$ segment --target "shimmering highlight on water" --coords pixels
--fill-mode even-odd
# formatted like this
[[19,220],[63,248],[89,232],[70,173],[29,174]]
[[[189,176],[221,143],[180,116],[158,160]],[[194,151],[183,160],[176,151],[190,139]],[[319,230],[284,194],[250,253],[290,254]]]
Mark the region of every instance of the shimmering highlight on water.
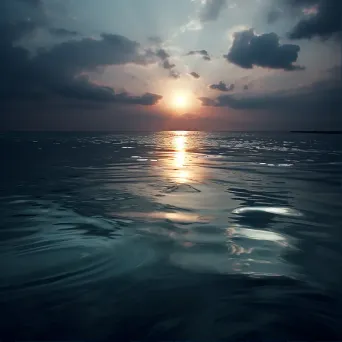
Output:
[[0,338],[23,340],[171,340],[203,341],[230,340],[342,340],[341,328],[342,232],[340,225],[342,221],[342,141],[336,136],[290,134],[247,133],[159,132],[106,134],[80,133],[24,133],[0,135],[0,151],[2,156],[0,206],[0,303],[3,317],[0,321]]

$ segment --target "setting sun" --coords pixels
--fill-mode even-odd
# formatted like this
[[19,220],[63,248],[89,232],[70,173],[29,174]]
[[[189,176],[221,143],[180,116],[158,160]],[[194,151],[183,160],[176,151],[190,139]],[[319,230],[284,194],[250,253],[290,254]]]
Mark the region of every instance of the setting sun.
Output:
[[196,101],[192,92],[188,90],[184,89],[185,90],[171,91],[171,92],[168,98],[166,96],[166,102],[168,107],[174,111],[179,112],[177,113],[183,112],[187,110],[193,110],[196,105]]
[[174,97],[173,102],[173,106],[176,108],[184,109],[185,108],[188,106],[188,102],[186,97],[183,95],[178,95]]

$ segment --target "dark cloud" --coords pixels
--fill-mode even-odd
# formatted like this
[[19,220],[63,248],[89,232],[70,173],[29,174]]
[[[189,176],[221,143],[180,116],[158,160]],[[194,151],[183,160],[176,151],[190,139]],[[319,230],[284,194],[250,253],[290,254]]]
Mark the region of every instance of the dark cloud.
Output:
[[310,113],[310,111],[319,111],[322,116],[332,113],[340,115],[342,107],[342,99],[340,95],[342,90],[342,86],[340,82],[330,81],[325,81],[323,82],[318,82],[306,87],[296,89],[286,93],[282,92],[265,95],[246,96],[226,95],[221,95],[213,99],[205,97],[199,98],[202,102],[202,106],[227,107],[238,110],[267,110],[275,113],[280,111],[285,112],[295,111],[297,114],[303,112]]
[[172,78],[178,78],[180,77],[179,73],[173,70],[173,69],[176,65],[170,62],[169,57],[171,56],[163,49],[158,49],[156,52],[156,56],[160,58],[162,62],[162,67],[167,70],[169,70],[169,76]]
[[294,18],[298,18],[303,14],[302,10],[299,6],[312,6],[313,0],[297,0],[299,1],[293,0],[272,0],[270,3],[270,7],[266,13],[266,20],[268,24],[273,24],[279,20],[283,18],[287,18],[289,17]]
[[205,0],[205,2],[199,16],[200,21],[202,22],[206,22],[213,21],[217,20],[220,14],[220,13],[225,6],[226,4],[226,0]]
[[37,28],[46,25],[47,23],[45,12],[41,1],[17,0],[0,0],[0,44],[4,44],[5,41],[7,45],[9,45],[23,37],[27,37],[33,34]]
[[338,0],[274,0],[274,8],[272,8],[268,14],[268,21],[274,22],[279,19],[280,15],[275,14],[277,13],[287,17],[298,18],[298,21],[288,34],[289,39],[310,39],[316,37],[320,37],[325,39],[334,36],[341,39],[342,25],[342,1]]
[[252,29],[234,33],[234,40],[231,48],[227,55],[223,55],[228,61],[241,67],[246,69],[250,69],[257,66],[274,69],[281,69],[289,71],[303,69],[303,68],[294,64],[297,60],[300,49],[299,45],[289,44],[285,44],[281,45],[279,42],[279,37],[274,33],[269,33],[258,35],[256,35]]
[[194,50],[196,51],[191,51],[187,53],[187,56],[194,55],[198,55],[202,56],[203,59],[207,61],[210,61],[211,59],[207,51],[205,50]]
[[226,92],[234,90],[235,86],[234,84],[230,84],[228,87],[223,81],[221,81],[217,84],[211,84],[209,87],[210,89],[217,90],[224,92]]
[[170,63],[169,60],[165,60],[163,63],[163,68],[166,69],[171,69],[175,67],[175,64]]
[[73,82],[62,84],[54,89],[58,94],[66,98],[82,100],[91,100],[95,102],[101,102],[128,104],[153,105],[157,103],[162,97],[162,96],[155,94],[150,93],[146,93],[140,96],[135,96],[125,92],[116,93],[111,87],[94,84],[90,82],[88,77],[84,76],[76,78]]
[[[173,70],[176,66],[174,63],[170,62],[170,54],[166,52],[163,48],[159,48],[154,52],[150,51],[152,56],[154,56],[158,57],[161,61],[161,66],[165,69],[169,71],[169,77],[173,78],[177,78],[176,79],[180,77],[180,75],[177,71]],[[161,41],[158,37],[150,37],[149,40],[158,45],[160,45]]]
[[159,58],[161,62],[160,65],[165,69],[169,71],[169,77],[174,78],[176,79],[180,77],[180,74],[176,71],[173,69],[177,66],[174,63],[170,62],[170,57],[171,57],[169,53],[164,50],[166,49],[161,48],[160,45],[162,42],[160,38],[158,37],[149,37],[148,39],[159,48],[154,52],[153,51],[155,50],[150,50],[151,56],[155,56]]
[[200,75],[199,74],[195,72],[191,72],[190,75],[195,78],[198,79],[200,78]]
[[311,12],[306,8],[307,15],[302,18],[289,33],[289,39],[309,39],[315,37],[329,38],[330,37],[337,34],[341,34],[342,30],[342,0],[321,0],[311,1],[309,0],[305,1],[303,0],[299,1],[291,0],[290,2],[292,6],[297,6],[302,7],[305,12],[305,6],[316,6],[311,8]]
[[217,106],[217,102],[213,99],[206,97],[199,97],[201,98],[197,98],[202,102],[202,106],[206,106],[215,107]]
[[29,21],[37,26],[47,25],[46,12],[42,1],[18,0],[0,0],[0,19],[1,23],[17,23],[22,22]]
[[39,54],[29,63],[38,70],[43,69],[47,75],[53,74],[53,77],[58,79],[73,76],[83,71],[94,70],[101,66],[126,64],[131,63],[145,65],[152,62],[150,55],[139,53],[140,44],[125,37],[119,35],[107,34],[102,34],[100,39],[85,38],[81,40],[72,40],[59,44],[48,50],[41,50]]
[[151,93],[146,93],[141,96],[136,96],[134,97],[130,96],[130,103],[135,103],[145,105],[154,105],[160,100],[164,97],[162,96],[157,94]]
[[270,11],[267,15],[267,21],[269,24],[273,24],[275,22],[280,18],[282,13],[278,10],[276,9],[274,9]]
[[169,76],[172,78],[176,79],[180,78],[180,73],[174,70],[170,70]]
[[293,6],[308,6],[317,4],[319,0],[281,0],[284,1],[290,5]]
[[[141,96],[135,96],[124,93],[117,94],[110,88],[92,83],[87,77],[83,76],[87,71],[93,71],[102,66],[132,63],[143,65],[157,61],[158,56],[142,52],[140,44],[120,35],[104,34],[98,39],[85,38],[80,40],[73,40],[58,44],[49,49],[40,49],[34,57],[30,57],[27,50],[14,44],[19,40],[28,35],[35,29],[37,24],[33,21],[15,21],[7,22],[7,18],[0,17],[0,71],[2,78],[0,84],[0,97],[3,103],[24,100],[39,101],[52,99],[57,97],[121,103],[129,103],[146,105],[155,104],[161,97],[155,94],[145,94]],[[40,1],[11,0],[9,9],[20,8],[20,4],[35,6],[40,6]]]
[[163,49],[158,49],[156,53],[156,54],[160,59],[165,60],[171,56]]
[[20,22],[6,23],[0,22],[0,30],[1,34],[0,39],[0,43],[4,44],[4,42],[7,44],[11,44],[16,41],[23,37],[28,35],[33,34],[37,27],[35,23],[34,22],[26,21],[22,21]]
[[75,31],[68,30],[63,28],[50,28],[49,30],[50,34],[51,34],[57,37],[73,37],[78,35],[79,33]]

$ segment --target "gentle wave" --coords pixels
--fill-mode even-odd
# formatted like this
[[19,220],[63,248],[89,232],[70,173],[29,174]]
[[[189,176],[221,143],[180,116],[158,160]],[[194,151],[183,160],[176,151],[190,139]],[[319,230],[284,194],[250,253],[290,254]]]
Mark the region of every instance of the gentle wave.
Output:
[[[341,189],[342,179],[342,149],[331,137],[319,137],[309,140],[291,134],[172,132],[127,134],[17,134],[0,136],[0,147],[5,163],[1,169],[0,228],[0,293],[5,317],[0,323],[0,329],[19,339],[78,339],[122,340],[137,340],[140,335],[153,340],[240,339],[273,339],[279,336],[292,340],[308,340],[312,337],[333,340],[339,336],[338,318],[341,312],[338,304],[342,297],[340,282],[342,260],[340,223],[342,219]],[[51,321],[62,328],[53,330]],[[11,322],[18,322],[16,330]],[[69,324],[70,332],[63,328]]]

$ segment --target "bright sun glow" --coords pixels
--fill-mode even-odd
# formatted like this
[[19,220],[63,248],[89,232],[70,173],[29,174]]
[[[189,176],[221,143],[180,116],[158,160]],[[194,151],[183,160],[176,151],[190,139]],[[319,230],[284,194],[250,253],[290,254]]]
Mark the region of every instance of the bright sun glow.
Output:
[[177,109],[183,109],[187,108],[189,103],[188,104],[188,99],[183,95],[176,95],[173,100],[173,106]]
[[184,89],[186,90],[180,90],[173,92],[172,91],[168,97],[166,97],[166,103],[167,105],[172,111],[181,115],[189,111],[192,111],[196,109],[198,105],[198,101],[196,101],[196,99],[194,95],[191,91]]
[[197,111],[200,106],[200,102],[197,98],[197,93],[196,95],[191,87],[186,84],[182,85],[168,84],[166,83],[163,87],[163,91],[160,92],[163,96],[161,103],[164,107],[166,109],[172,114],[178,115],[182,115],[188,113],[193,113]]

